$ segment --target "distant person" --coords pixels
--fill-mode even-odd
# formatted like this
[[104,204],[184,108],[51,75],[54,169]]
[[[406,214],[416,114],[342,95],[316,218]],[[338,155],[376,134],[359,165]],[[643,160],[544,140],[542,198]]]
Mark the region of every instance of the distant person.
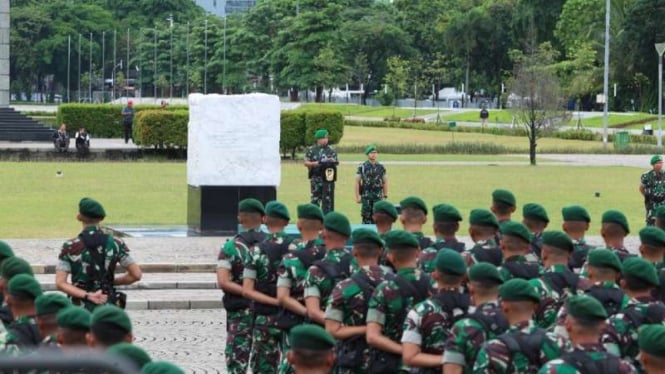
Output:
[[90,141],[90,137],[85,128],[86,127],[81,127],[75,135],[75,145],[78,153],[82,155],[89,153]]
[[485,106],[483,106],[483,107],[480,111],[481,126],[484,128],[487,126],[487,121],[489,117],[489,112]]
[[160,109],[167,109],[168,105],[168,103],[164,100],[162,100],[160,104]]
[[69,144],[69,136],[66,131],[66,126],[63,122],[58,130],[53,133],[52,138],[54,145],[55,149],[59,152],[66,152],[68,148]]
[[639,191],[644,197],[644,201],[646,212],[646,225],[654,225],[655,220],[654,215],[655,210],[661,206],[665,206],[665,175],[662,170],[663,166],[663,158],[659,155],[655,155],[651,158],[650,162],[652,169],[642,174],[640,184]]
[[385,166],[377,161],[377,149],[375,145],[369,145],[364,152],[368,160],[358,166],[355,183],[355,199],[358,204],[362,204],[361,215],[363,224],[373,224],[373,207],[376,202],[387,198],[388,186]]
[[126,145],[131,137],[133,143],[132,129],[134,114],[133,101],[129,100],[127,104],[122,111],[123,121],[124,135]]

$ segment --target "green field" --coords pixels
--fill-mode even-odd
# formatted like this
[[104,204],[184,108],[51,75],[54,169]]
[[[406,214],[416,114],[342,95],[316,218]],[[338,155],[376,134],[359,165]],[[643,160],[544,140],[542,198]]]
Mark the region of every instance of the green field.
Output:
[[[363,106],[355,104],[339,104],[317,103],[308,103],[300,106],[298,110],[309,112],[335,112],[339,112],[346,116],[350,116],[365,117],[375,119],[382,119],[386,117],[397,116],[397,117],[406,118],[413,117],[414,113],[413,109],[398,108],[381,106]],[[436,113],[437,109],[429,107],[427,108],[417,108],[416,112],[418,116],[426,114]]]
[[[404,155],[400,154],[386,154],[379,152],[379,160],[384,161],[429,161],[462,162],[528,162],[528,155],[521,156],[517,155],[474,155],[452,154],[408,154]],[[349,161],[363,161],[368,158],[362,153],[353,154],[349,153],[341,153],[339,156],[340,160]],[[299,154],[301,160],[304,154]]]

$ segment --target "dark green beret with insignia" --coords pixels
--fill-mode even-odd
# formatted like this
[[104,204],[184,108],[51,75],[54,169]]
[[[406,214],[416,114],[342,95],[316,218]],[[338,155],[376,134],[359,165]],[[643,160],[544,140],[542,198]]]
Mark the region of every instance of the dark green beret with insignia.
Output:
[[12,257],[4,260],[0,269],[0,275],[8,281],[16,275],[21,274],[25,274],[34,275],[33,270],[31,265],[25,260],[19,257]]
[[85,197],[80,200],[79,205],[79,213],[89,218],[96,219],[103,219],[106,215],[105,211],[103,207],[99,202],[95,200],[90,198]]
[[185,374],[184,370],[172,363],[164,361],[160,361],[154,362],[146,364],[142,369],[141,374]]
[[81,307],[71,306],[63,309],[58,312],[56,316],[56,321],[59,327],[66,328],[81,330],[89,330],[91,323],[91,313],[86,309]]
[[589,251],[588,254],[588,262],[589,266],[599,267],[604,268],[612,268],[618,272],[622,272],[622,265],[620,260],[617,254],[613,251],[608,249],[602,248],[597,248]]
[[549,223],[549,218],[546,211],[542,205],[533,203],[528,203],[523,206],[523,217],[530,219],[539,221]]
[[368,145],[365,150],[365,154],[368,155],[368,154],[373,152],[377,150],[377,147],[374,145]]
[[8,282],[7,287],[9,294],[16,296],[26,296],[30,298],[35,299],[43,293],[42,289],[38,281],[34,277],[33,275],[25,274],[19,274],[15,276]]
[[13,257],[14,257],[14,253],[10,245],[4,241],[0,240],[0,262],[1,262],[8,258]]
[[471,225],[484,226],[491,226],[499,228],[499,224],[495,216],[490,211],[483,209],[475,209],[470,212],[469,221]]
[[651,157],[650,162],[651,165],[654,165],[659,162],[662,162],[663,160],[661,155],[655,155]]
[[511,191],[503,189],[497,189],[493,191],[492,196],[492,200],[496,202],[500,202],[506,204],[510,206],[516,206],[516,201],[515,197]]
[[650,245],[658,247],[662,247],[665,246],[665,231],[657,227],[653,226],[648,226],[639,231],[639,235],[641,243],[646,245]]
[[665,326],[661,324],[646,324],[638,329],[638,345],[640,350],[650,355],[662,358],[665,358]]
[[338,233],[347,237],[351,236],[351,228],[350,223],[347,217],[340,213],[332,211],[325,215],[324,220],[324,227],[328,230]]
[[70,300],[65,296],[59,293],[49,293],[47,294],[43,294],[35,299],[35,303],[36,315],[57,314],[60,310],[72,305]]
[[318,139],[327,138],[329,134],[327,130],[325,129],[320,129],[315,132],[315,137],[318,141]]
[[151,357],[149,356],[147,352],[138,346],[127,342],[123,342],[114,345],[108,348],[106,352],[108,354],[118,356],[133,363],[137,368],[142,368],[148,363],[152,361]]
[[614,223],[619,225],[625,230],[626,234],[630,233],[629,225],[627,220],[625,216],[622,212],[615,210],[607,210],[602,216],[602,223]]
[[604,320],[608,317],[604,307],[596,298],[585,295],[575,295],[568,298],[567,303],[567,312],[573,317],[585,320]]
[[570,252],[574,252],[574,245],[572,241],[569,236],[562,232],[558,231],[545,231],[542,235],[543,244],[561,249]]
[[394,205],[391,203],[385,200],[381,200],[381,201],[376,202],[373,207],[373,213],[380,213],[378,212],[384,213],[391,217],[395,220],[398,218],[398,213]]
[[316,205],[310,203],[306,204],[298,205],[297,210],[298,218],[303,219],[312,219],[319,220],[323,222],[324,218],[323,212],[322,212],[321,208]]
[[624,260],[622,264],[622,275],[625,277],[630,277],[638,279],[653,286],[659,286],[660,283],[655,266],[646,260],[640,257],[631,257]]
[[584,207],[577,205],[572,205],[574,206],[569,206],[562,208],[562,215],[564,221],[579,221],[590,222],[591,220],[590,216],[588,212]]
[[311,324],[302,324],[292,328],[289,334],[289,341],[292,349],[303,349],[317,351],[325,351],[333,349],[335,345],[335,340],[330,333],[329,333],[323,328],[317,325]]
[[463,220],[463,219],[460,213],[454,206],[447,204],[439,204],[432,208],[435,223],[436,222],[458,222]]
[[471,281],[480,282],[487,282],[499,284],[505,283],[498,270],[498,268],[492,264],[487,262],[480,262],[473,265],[469,270],[468,276]]
[[445,274],[456,275],[466,275],[466,263],[462,256],[457,252],[453,250],[444,248],[438,251],[435,261],[436,270],[440,272]]
[[261,215],[265,215],[265,210],[263,204],[258,200],[253,198],[250,198],[239,201],[238,212],[253,213],[260,213]]
[[271,201],[266,204],[265,208],[265,212],[266,216],[284,219],[288,221],[290,220],[290,215],[286,206],[282,203],[278,201]]
[[129,317],[125,311],[114,305],[104,305],[96,308],[93,312],[91,320],[91,327],[99,325],[113,326],[127,333],[132,333],[132,326]]
[[515,237],[522,239],[527,242],[531,242],[532,238],[532,235],[524,224],[514,221],[507,221],[500,225],[500,230],[502,234]]
[[385,242],[385,246],[389,249],[394,249],[419,248],[419,243],[417,239],[413,234],[403,230],[391,230],[385,234],[384,240]]
[[354,230],[352,234],[352,244],[370,243],[378,245],[379,247],[383,247],[384,243],[377,232],[373,230],[365,228],[359,228]]
[[415,196],[410,196],[400,201],[400,205],[402,209],[409,207],[415,208],[421,210],[427,215],[428,212],[426,203],[420,198]]
[[533,286],[530,285],[529,282],[523,279],[515,278],[504,283],[499,289],[499,296],[504,301],[531,301],[536,303],[540,303],[540,297]]

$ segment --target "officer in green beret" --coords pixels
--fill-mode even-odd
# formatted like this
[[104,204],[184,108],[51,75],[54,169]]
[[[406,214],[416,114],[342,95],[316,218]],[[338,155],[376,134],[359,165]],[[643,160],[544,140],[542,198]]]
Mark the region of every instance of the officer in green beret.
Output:
[[471,372],[479,350],[486,341],[493,339],[507,330],[509,326],[508,322],[499,306],[498,296],[499,292],[499,286],[504,282],[497,268],[492,264],[485,262],[481,262],[472,266],[468,272],[468,287],[472,305],[467,316],[455,322],[450,332],[450,336],[445,343],[443,359],[445,373],[454,373]]
[[375,203],[373,207],[373,220],[376,226],[377,231],[382,238],[388,231],[392,230],[393,223],[396,221],[399,215],[394,205],[386,200],[382,200]]
[[[56,270],[55,284],[58,289],[71,297],[76,305],[82,303],[87,308],[92,310],[98,306],[105,304],[124,305],[126,301],[126,295],[115,290],[117,285],[129,285],[139,281],[142,276],[141,268],[132,258],[124,241],[103,230],[101,224],[106,215],[104,208],[98,201],[87,197],[80,199],[77,219],[82,225],[83,231],[75,238],[69,240],[63,244]],[[115,277],[115,270],[119,265],[126,270],[125,274]],[[71,284],[67,279],[71,273]]]
[[572,239],[575,249],[569,261],[569,265],[570,269],[579,274],[586,260],[588,252],[595,247],[586,243],[585,236],[590,224],[591,219],[589,214],[584,207],[577,205],[567,206],[562,208],[562,217],[563,219],[562,230]]
[[71,306],[71,301],[66,297],[58,293],[50,293],[48,294],[42,294],[35,299],[36,320],[40,335],[42,337],[41,346],[53,347],[57,346],[57,334],[58,328],[56,320],[56,316],[59,311],[67,307]]
[[7,284],[15,275],[22,274],[26,274],[33,275],[32,266],[24,259],[17,257],[10,257],[4,261],[0,267],[0,291],[3,295],[0,308],[0,320],[6,329],[14,320],[10,309],[6,302],[4,295],[7,291]]
[[402,224],[404,230],[413,234],[417,238],[421,249],[431,246],[433,242],[429,237],[425,236],[422,229],[427,220],[427,216],[428,212],[426,203],[421,198],[414,196],[410,196],[400,201],[400,206],[401,210],[400,215],[400,221]]
[[73,306],[71,306],[60,310],[56,316],[56,320],[58,328],[58,332],[57,337],[59,346],[65,350],[70,349],[80,349],[87,346],[87,336],[90,331],[91,319],[91,314],[87,309]]
[[655,226],[647,226],[640,231],[639,235],[641,243],[639,250],[641,257],[654,264],[657,270],[660,283],[660,286],[653,290],[653,296],[662,302],[665,302],[665,264],[663,260],[665,257],[665,231]]
[[630,233],[629,225],[626,217],[622,212],[615,210],[609,210],[603,213],[601,221],[601,235],[605,243],[605,247],[616,252],[619,257],[622,261],[626,258],[632,256],[629,251],[625,248],[624,241],[625,237]]
[[132,343],[134,339],[132,332],[132,324],[130,318],[124,310],[114,305],[103,305],[93,311],[90,322],[90,333],[87,338],[89,347],[100,348],[104,350],[116,344],[124,342]]
[[462,221],[462,217],[458,210],[453,206],[448,204],[438,204],[432,208],[432,211],[434,219],[433,228],[435,236],[435,241],[430,247],[423,248],[419,262],[419,266],[425,273],[431,273],[435,267],[435,259],[438,251],[444,248],[452,249],[460,253],[464,252],[465,248],[465,243],[460,241],[456,238],[456,233],[459,229],[459,222]]
[[642,368],[646,374],[657,374],[662,373],[665,366],[665,326],[654,324],[652,325],[646,325],[639,329],[638,342],[639,348],[640,350],[638,358]]
[[227,325],[227,331],[225,354],[228,373],[245,373],[248,366],[252,341],[252,328],[253,318],[249,300],[243,297],[243,275],[245,259],[249,256],[250,248],[264,241],[268,235],[260,230],[265,214],[265,206],[255,198],[248,198],[240,201],[238,207],[238,221],[243,231],[239,233],[232,239],[226,241],[218,254],[217,273],[218,286],[224,293],[222,300],[226,311]]
[[538,262],[538,258],[531,252],[529,246],[532,240],[532,235],[524,224],[514,221],[507,221],[502,224],[500,228],[502,236],[500,244],[503,260],[503,262],[500,268],[500,272],[504,280],[508,280],[514,278],[519,278],[527,280],[533,279],[539,277],[542,269]]
[[534,288],[530,286],[528,281],[516,278],[508,281],[500,287],[499,294],[501,301],[501,307],[510,325],[507,331],[496,338],[485,343],[479,352],[473,369],[473,373],[495,373],[499,374],[514,373],[526,373],[535,372],[547,362],[561,356],[569,347],[566,341],[561,337],[537,326],[532,317],[540,302],[540,297]]
[[14,319],[7,329],[7,333],[4,337],[4,353],[8,355],[18,355],[37,348],[42,339],[40,335],[35,317],[36,313],[35,302],[36,298],[42,295],[42,288],[33,275],[27,274],[19,274],[12,277],[7,286],[6,300]]
[[503,260],[501,251],[495,239],[499,230],[499,224],[496,218],[490,211],[482,209],[475,209],[470,212],[469,219],[470,226],[469,233],[474,245],[471,249],[463,253],[469,267],[480,262],[489,262],[496,266],[500,266]]
[[532,240],[530,244],[530,253],[534,254],[539,258],[541,257],[542,239],[542,234],[549,224],[549,218],[546,211],[542,205],[533,203],[528,203],[523,206],[523,223],[529,230],[532,234]]
[[303,324],[291,329],[289,336],[291,343],[291,349],[287,354],[288,361],[294,368],[296,374],[327,373],[334,366],[335,358],[334,348],[335,346],[335,340],[326,330],[319,326],[311,324]]
[[541,374],[587,373],[590,368],[595,368],[597,373],[613,373],[624,374],[635,373],[636,369],[629,363],[607,352],[602,345],[599,340],[607,315],[601,303],[593,297],[582,295],[570,297],[565,304],[568,314],[565,320],[565,327],[574,350],[564,353],[560,358],[549,361],[537,372]]
[[7,259],[15,256],[13,250],[9,244],[2,240],[0,240],[0,266],[1,268],[3,262]]
[[133,344],[124,342],[113,345],[105,353],[115,359],[119,359],[129,363],[137,369],[141,370],[146,365],[152,361],[150,355],[145,350]]
[[462,256],[457,252],[451,249],[443,248],[438,253],[435,259],[435,269],[432,273],[432,277],[435,281],[437,290],[431,297],[415,305],[409,312],[404,323],[404,329],[401,340],[403,348],[403,360],[405,365],[422,370],[441,372],[445,341],[450,337],[449,332],[454,322],[467,314],[470,303],[469,295],[463,292],[463,285],[466,275],[466,263]]
[[356,174],[354,186],[355,186],[355,199],[356,203],[361,204],[361,215],[363,224],[373,224],[373,207],[375,203],[388,198],[388,181],[385,167],[377,159],[378,152],[375,145],[370,145],[364,150],[368,160],[359,165]]
[[379,259],[383,252],[384,243],[377,233],[370,229],[360,228],[353,231],[351,239],[353,245],[352,254],[358,266],[357,270],[348,278],[338,283],[334,288],[330,296],[325,313],[325,327],[338,341],[337,358],[336,365],[338,373],[366,373],[369,365],[369,348],[365,340],[366,328],[365,314],[368,308],[369,298],[377,285],[386,279],[387,270],[379,265]]
[[334,210],[334,181],[328,181],[324,178],[337,178],[333,176],[324,175],[325,172],[322,167],[322,164],[327,163],[337,164],[339,162],[337,153],[329,144],[329,132],[325,129],[320,129],[315,132],[316,144],[307,148],[305,153],[304,166],[308,168],[308,177],[310,181],[311,203],[320,206],[325,214]]
[[650,161],[652,169],[646,172],[641,175],[639,191],[643,195],[646,214],[646,225],[654,225],[654,211],[660,207],[665,205],[665,175],[663,175],[663,159],[661,155],[653,155]]
[[141,374],[185,374],[185,371],[176,365],[170,362],[162,361],[154,361],[145,365],[141,371]]

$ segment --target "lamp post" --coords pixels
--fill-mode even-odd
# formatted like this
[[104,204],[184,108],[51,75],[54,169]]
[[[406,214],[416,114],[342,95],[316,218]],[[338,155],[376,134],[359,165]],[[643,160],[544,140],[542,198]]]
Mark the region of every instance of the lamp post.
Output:
[[169,21],[170,25],[170,65],[169,86],[169,99],[173,98],[172,97],[173,91],[173,27],[174,19],[172,13],[167,20]]
[[610,36],[609,32],[610,24],[610,14],[611,8],[610,0],[606,0],[605,35],[604,67],[604,100],[603,123],[603,149],[607,151],[608,133],[608,102],[609,80],[609,58]]
[[658,54],[658,85],[659,89],[658,94],[658,131],[657,146],[660,151],[662,148],[662,113],[663,91],[662,83],[663,77],[663,64],[662,66],[663,59],[663,55],[665,52],[665,43],[656,43],[655,47]]
[[115,72],[118,67],[122,70],[123,66],[123,61],[124,60],[120,59],[120,62],[116,65],[113,67],[112,72],[112,83],[111,81],[112,87],[112,97],[113,95],[111,102],[112,102],[116,99],[115,92],[116,85],[115,80]]

